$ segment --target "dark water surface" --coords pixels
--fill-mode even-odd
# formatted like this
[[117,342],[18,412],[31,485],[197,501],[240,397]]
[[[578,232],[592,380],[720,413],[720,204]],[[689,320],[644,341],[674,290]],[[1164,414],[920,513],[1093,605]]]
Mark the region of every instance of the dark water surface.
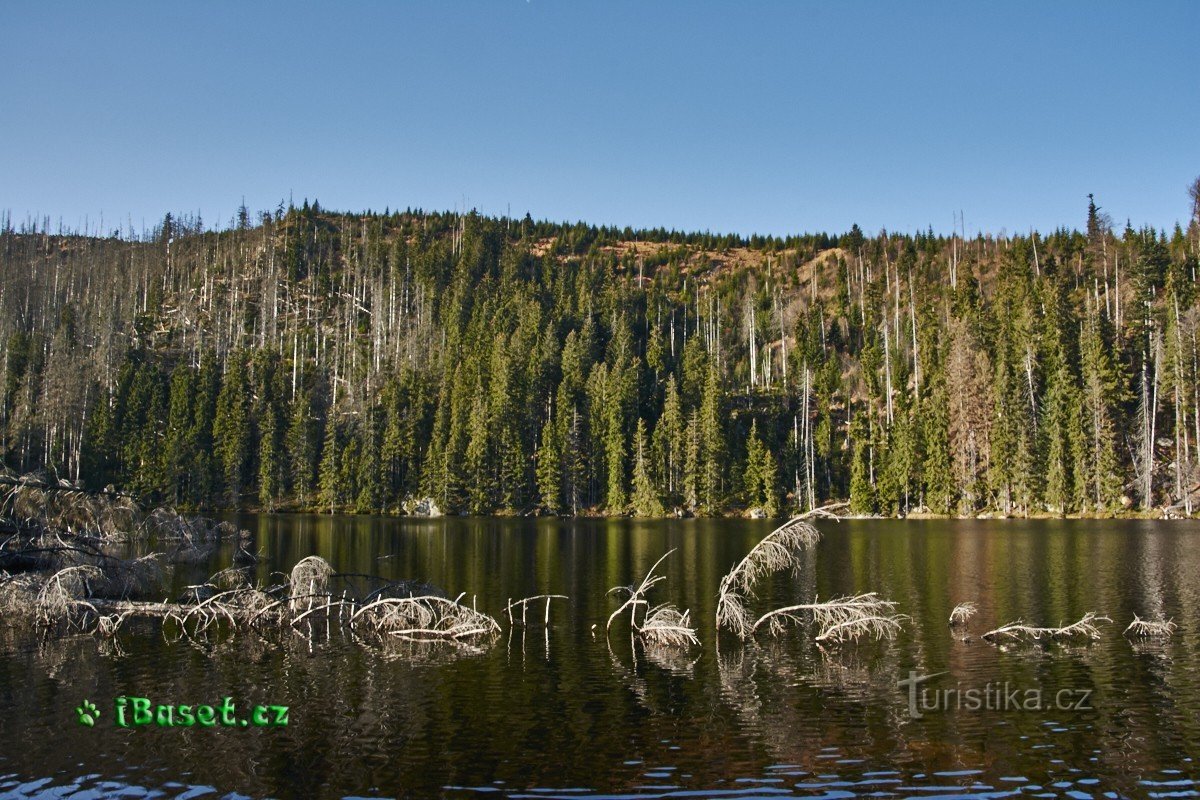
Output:
[[[131,628],[114,644],[87,637],[42,642],[0,638],[0,795],[20,797],[344,797],[595,797],[1196,796],[1200,786],[1200,524],[1122,521],[852,521],[820,524],[825,537],[798,579],[771,581],[758,598],[764,606],[876,590],[912,618],[895,640],[819,649],[807,629],[748,646],[713,634],[718,579],[773,525],[747,521],[413,520],[264,515],[239,518],[268,557],[259,569],[262,582],[311,553],[322,555],[339,571],[428,580],[452,594],[476,595],[479,608],[499,617],[507,599],[542,593],[569,594],[571,604],[554,608],[550,627],[508,630],[480,651],[365,644],[337,634],[242,634],[207,645],[176,643]],[[606,643],[604,621],[617,603],[605,590],[632,582],[669,548],[678,548],[650,599],[690,608],[704,645],[689,652],[645,652],[622,625]],[[112,699],[135,694],[162,703],[282,704],[291,707],[287,728],[116,728]],[[911,673],[946,673],[922,685],[932,689],[985,690],[1040,690],[1045,705],[1082,703],[1087,709],[937,708],[910,715],[908,691],[897,684]],[[1039,625],[1072,621],[1088,610],[1112,617],[1095,644],[992,646],[978,634],[1019,617]],[[1132,643],[1120,634],[1135,612],[1149,618],[1173,617],[1181,629],[1165,643]],[[980,607],[966,641],[955,639],[946,623],[952,606],[967,599]],[[74,709],[87,697],[101,708],[95,728],[79,725]],[[226,564],[216,560],[195,570],[197,578]]]

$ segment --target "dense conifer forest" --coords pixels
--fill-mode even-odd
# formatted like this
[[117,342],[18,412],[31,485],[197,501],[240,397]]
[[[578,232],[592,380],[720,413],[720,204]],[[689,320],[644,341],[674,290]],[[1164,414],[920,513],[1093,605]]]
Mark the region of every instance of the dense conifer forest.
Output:
[[93,487],[114,485],[146,500],[194,508],[286,508],[358,513],[759,514],[774,516],[844,498],[855,513],[1030,514],[1192,513],[1200,479],[1199,210],[1194,186],[1189,227],[1165,231],[1114,223],[1093,203],[1080,203],[1081,231],[982,236],[850,232],[777,238],[610,228],[418,211],[347,214],[306,202],[253,216],[245,208],[221,230],[169,215],[150,233],[51,231],[49,221],[4,222],[0,238],[0,455],[10,472],[38,471]]

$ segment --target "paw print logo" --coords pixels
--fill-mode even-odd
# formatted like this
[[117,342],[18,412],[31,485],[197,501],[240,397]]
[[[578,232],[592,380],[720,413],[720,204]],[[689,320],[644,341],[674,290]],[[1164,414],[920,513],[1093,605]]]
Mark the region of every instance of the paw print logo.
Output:
[[93,726],[100,713],[98,707],[90,701],[85,699],[80,706],[75,709],[80,724],[89,727]]

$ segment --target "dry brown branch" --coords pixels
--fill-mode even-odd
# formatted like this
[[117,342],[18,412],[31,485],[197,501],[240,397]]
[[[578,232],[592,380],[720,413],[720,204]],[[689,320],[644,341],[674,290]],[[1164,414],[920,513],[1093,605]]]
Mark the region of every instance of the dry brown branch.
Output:
[[116,635],[121,625],[130,614],[132,612],[124,612],[126,613],[102,615],[97,619],[97,633],[104,638],[111,638]]
[[103,577],[91,585],[93,596],[115,599],[142,598],[161,596],[167,583],[167,568],[163,561],[162,554],[153,553],[135,559],[125,560],[118,559],[109,561],[99,566]]
[[0,612],[5,622],[22,619],[34,605],[41,586],[41,582],[38,577],[27,573],[12,575],[5,573],[0,573]]
[[647,645],[663,647],[683,647],[700,644],[695,630],[690,624],[688,611],[680,612],[673,604],[663,604],[648,611],[637,631]]
[[[411,581],[387,582],[375,576],[336,575],[326,560],[314,555],[297,562],[283,584],[268,589],[252,586],[246,568],[237,566],[219,571],[203,583],[187,586],[179,602],[144,602],[135,597],[164,595],[167,555],[157,553],[125,561],[101,550],[106,541],[42,525],[31,534],[18,533],[0,542],[5,557],[19,555],[34,566],[54,566],[57,571],[47,577],[33,573],[15,577],[0,570],[0,611],[5,619],[47,625],[64,624],[111,639],[129,618],[158,619],[168,640],[199,643],[214,631],[233,633],[252,628],[267,636],[271,630],[297,630],[322,617],[325,630],[355,626],[391,640],[480,642],[500,631],[495,620],[472,605],[434,595],[438,589]],[[237,534],[237,527],[209,520],[185,518],[167,509],[152,513],[139,530],[146,536],[178,540],[175,557],[185,553],[207,558],[226,535]],[[384,584],[362,600],[358,592],[342,591],[340,598],[330,592],[331,580],[356,577]],[[10,512],[18,501],[36,500],[44,496],[25,484],[8,486],[0,498]],[[550,603],[562,595],[543,595],[510,604],[510,614],[535,602],[546,602],[543,619],[548,621]],[[405,593],[406,597],[379,597],[383,594]],[[66,488],[53,497],[71,497]],[[14,540],[21,548],[18,552],[9,546]]]
[[130,496],[114,492],[93,492],[61,479],[54,481],[34,475],[18,477],[3,475],[0,479],[0,517],[11,520],[17,529],[27,531],[54,530],[76,535],[108,538],[130,531],[138,509]]
[[1067,639],[1082,637],[1092,640],[1100,639],[1100,632],[1095,623],[1112,621],[1108,618],[1089,611],[1077,622],[1061,627],[1042,627],[1027,625],[1020,619],[983,634],[983,638],[989,641],[1012,640]]
[[48,626],[62,622],[72,626],[84,627],[88,612],[99,617],[94,605],[84,600],[90,593],[88,582],[101,579],[104,575],[99,568],[91,565],[83,565],[62,569],[50,577],[38,592],[35,602],[37,617],[42,624]]
[[196,516],[183,516],[173,509],[166,507],[160,507],[153,510],[142,522],[138,528],[143,535],[151,535],[161,542],[178,540],[184,546],[195,546],[212,543],[235,536],[238,532],[237,527],[229,522],[217,522],[209,518]]
[[839,641],[864,635],[891,636],[898,630],[902,617],[892,614],[896,603],[881,599],[874,593],[787,606],[769,611],[754,619],[747,603],[754,596],[754,585],[763,577],[788,569],[795,571],[801,567],[804,553],[819,542],[820,534],[807,520],[816,517],[838,519],[831,511],[840,505],[816,509],[789,521],[764,538],[720,581],[717,610],[717,628],[730,631],[744,641],[765,628],[772,635],[779,635],[789,626],[811,621],[821,628],[817,641]]
[[319,606],[315,606],[293,618],[291,624],[294,626],[312,614],[318,614],[322,612],[327,612],[335,608],[340,608],[346,606],[352,607],[355,602],[343,599],[329,602]]
[[[329,563],[322,558],[314,555],[304,558],[294,566],[289,576],[289,593],[295,598],[303,593],[309,595],[308,608],[312,607],[312,597],[328,593],[329,578],[333,574],[333,570]],[[291,605],[291,611],[296,612],[300,610],[299,600],[294,599]]]
[[628,608],[631,614],[631,625],[638,605],[646,605],[644,598],[645,594],[658,583],[665,580],[665,576],[655,576],[655,570],[664,560],[674,552],[673,548],[659,558],[650,568],[640,584],[611,588],[607,594],[619,594],[624,592],[629,594],[629,598],[615,611],[609,617],[606,624],[606,632],[610,629],[614,620]]

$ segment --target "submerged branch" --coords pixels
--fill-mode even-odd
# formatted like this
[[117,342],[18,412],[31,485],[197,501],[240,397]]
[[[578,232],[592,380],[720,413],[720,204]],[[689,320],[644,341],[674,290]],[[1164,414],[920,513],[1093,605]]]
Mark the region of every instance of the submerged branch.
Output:
[[949,621],[949,626],[956,626],[966,624],[977,612],[976,604],[969,601],[957,604],[950,614]]
[[[628,592],[630,597],[608,618],[606,625],[606,636],[615,619],[629,608],[631,631],[641,639],[644,645],[663,647],[683,647],[700,644],[694,628],[690,623],[690,610],[681,612],[672,604],[664,604],[651,608],[645,597],[649,590],[666,578],[661,575],[655,575],[655,571],[663,561],[676,550],[671,549],[653,564],[640,584],[623,587],[614,587],[608,594]],[[637,620],[637,611],[639,607],[647,609],[640,624]]]
[[716,617],[718,630],[725,629],[745,641],[765,629],[772,635],[779,635],[790,625],[799,625],[810,621],[821,627],[816,641],[838,641],[870,634],[878,638],[895,634],[903,617],[893,614],[896,603],[881,599],[873,592],[826,601],[791,605],[769,611],[755,619],[748,607],[756,583],[765,576],[789,569],[796,571],[802,564],[803,554],[819,542],[820,532],[806,520],[816,517],[838,519],[832,511],[845,505],[836,504],[814,510],[788,521],[760,541],[720,582]]
[[556,599],[569,600],[569,596],[556,594],[545,594],[527,597],[513,602],[510,598],[505,610],[511,627],[516,624],[514,609],[520,606],[520,624],[526,625],[526,612],[530,604],[535,601],[545,600],[544,625],[548,626],[549,622],[551,601]]
[[1160,621],[1143,620],[1136,614],[1127,628],[1123,631],[1123,635],[1144,638],[1170,638],[1178,626],[1171,619]]
[[1060,627],[1042,627],[1025,624],[1022,620],[1017,620],[983,634],[983,638],[989,641],[1008,640],[1019,641],[1023,640],[1030,641],[1042,639],[1066,639],[1082,637],[1092,640],[1100,639],[1100,632],[1095,623],[1113,621],[1107,617],[1101,616],[1089,611],[1079,621]]

